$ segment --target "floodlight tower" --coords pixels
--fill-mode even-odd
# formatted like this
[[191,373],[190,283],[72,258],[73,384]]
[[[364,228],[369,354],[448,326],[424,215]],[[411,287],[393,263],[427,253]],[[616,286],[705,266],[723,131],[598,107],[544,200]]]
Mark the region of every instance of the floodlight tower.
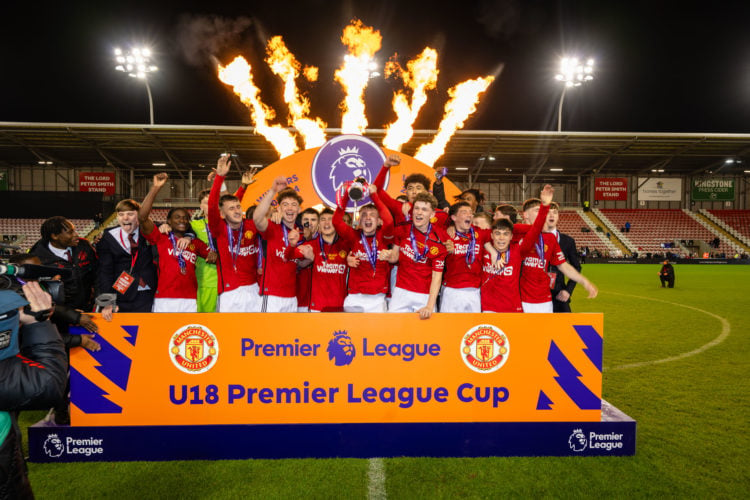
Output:
[[115,59],[117,63],[115,70],[126,73],[131,77],[142,80],[145,84],[149,99],[150,119],[150,124],[154,126],[153,99],[148,80],[148,74],[157,71],[158,67],[152,64],[151,60],[152,52],[147,48],[137,47],[125,51],[119,48],[114,48]]
[[587,82],[593,80],[593,71],[594,61],[591,57],[584,63],[579,61],[576,57],[571,58],[565,57],[560,60],[560,71],[554,78],[562,83],[563,87],[558,108],[558,124],[557,131],[561,132],[562,107],[566,91],[570,88],[578,87]]

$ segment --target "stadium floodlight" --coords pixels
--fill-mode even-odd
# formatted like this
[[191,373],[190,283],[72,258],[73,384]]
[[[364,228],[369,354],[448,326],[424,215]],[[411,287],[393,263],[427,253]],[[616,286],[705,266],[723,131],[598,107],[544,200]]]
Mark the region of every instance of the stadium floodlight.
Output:
[[584,62],[575,57],[563,57],[560,62],[560,72],[556,74],[555,79],[563,84],[563,88],[560,99],[558,109],[558,132],[561,132],[561,121],[563,101],[565,94],[568,89],[580,86],[594,79],[593,73],[594,61],[591,57]]
[[148,48],[144,47],[135,47],[128,50],[123,50],[119,48],[114,49],[115,60],[116,62],[115,70],[126,73],[131,77],[142,80],[145,84],[149,100],[150,120],[150,124],[154,126],[153,99],[148,80],[148,74],[157,71],[158,67],[152,63],[151,59],[152,55],[152,51]]

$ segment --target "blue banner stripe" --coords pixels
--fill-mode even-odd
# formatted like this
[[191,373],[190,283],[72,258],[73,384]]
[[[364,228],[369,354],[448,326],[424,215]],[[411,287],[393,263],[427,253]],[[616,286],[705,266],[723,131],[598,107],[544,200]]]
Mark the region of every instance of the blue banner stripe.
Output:
[[601,401],[580,379],[581,374],[565,356],[553,340],[551,342],[548,356],[548,360],[559,375],[555,378],[559,385],[580,409],[588,410],[601,409]]
[[593,327],[589,325],[575,325],[574,328],[586,346],[586,348],[582,350],[601,373],[602,370],[603,348],[603,339]]
[[102,389],[82,375],[75,367],[70,367],[70,384],[75,389],[71,391],[71,403],[87,414],[110,413],[122,413],[122,407],[105,398],[108,394]]

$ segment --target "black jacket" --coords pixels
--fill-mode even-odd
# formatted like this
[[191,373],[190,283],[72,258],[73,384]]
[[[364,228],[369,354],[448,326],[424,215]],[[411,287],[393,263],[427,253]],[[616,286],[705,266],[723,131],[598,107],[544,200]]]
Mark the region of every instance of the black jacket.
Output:
[[[579,272],[581,271],[581,265],[579,261],[575,240],[570,236],[563,233],[559,233],[559,245],[564,255],[567,262]],[[558,273],[557,274],[554,288],[552,292],[553,300],[559,292],[565,288],[571,296],[576,285],[576,281],[570,280],[566,281],[565,277],[554,265],[552,270]]]
[[135,282],[129,288],[124,295],[115,291],[112,286],[123,271],[129,272],[132,260],[130,255],[121,245],[118,238],[119,227],[105,231],[96,248],[99,259],[98,293],[117,293],[117,303],[134,301],[137,293],[138,285],[141,279],[155,292],[157,284],[157,269],[155,263],[154,247],[148,243],[142,233],[138,235],[138,255],[133,267],[131,275],[135,278]]
[[21,434],[17,421],[17,410],[48,409],[59,402],[63,395],[66,384],[68,363],[64,347],[57,330],[49,321],[22,326],[20,333],[20,355],[0,361],[0,410],[11,413],[12,426],[9,433],[0,445],[0,498],[31,498],[31,490],[26,473],[21,444]]
[[87,240],[80,238],[77,247],[73,248],[71,263],[59,257],[50,251],[46,240],[40,240],[33,245],[29,253],[38,257],[43,265],[71,269],[73,275],[63,280],[64,285],[65,299],[64,305],[85,311],[93,311],[94,288],[97,270],[97,256],[95,250]]

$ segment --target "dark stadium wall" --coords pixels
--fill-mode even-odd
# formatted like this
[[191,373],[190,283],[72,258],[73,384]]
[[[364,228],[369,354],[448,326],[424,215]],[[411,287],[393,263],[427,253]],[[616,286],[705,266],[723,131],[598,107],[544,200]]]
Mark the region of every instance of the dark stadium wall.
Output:
[[60,192],[22,191],[6,191],[0,197],[0,212],[4,218],[46,218],[56,215],[72,218],[90,219],[100,212],[106,216],[114,210],[113,202],[104,202],[102,193]]

